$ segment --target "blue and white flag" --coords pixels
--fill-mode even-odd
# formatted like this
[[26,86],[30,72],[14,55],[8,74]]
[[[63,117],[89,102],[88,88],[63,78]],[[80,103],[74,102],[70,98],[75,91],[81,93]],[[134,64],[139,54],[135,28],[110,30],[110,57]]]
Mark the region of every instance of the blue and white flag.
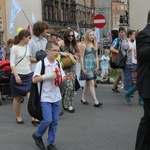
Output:
[[32,15],[32,24],[33,26],[35,22],[36,24],[36,22],[33,12]]
[[12,6],[11,11],[10,24],[9,32],[11,35],[14,29],[14,20],[17,15],[22,9],[21,7],[16,0],[12,0]]

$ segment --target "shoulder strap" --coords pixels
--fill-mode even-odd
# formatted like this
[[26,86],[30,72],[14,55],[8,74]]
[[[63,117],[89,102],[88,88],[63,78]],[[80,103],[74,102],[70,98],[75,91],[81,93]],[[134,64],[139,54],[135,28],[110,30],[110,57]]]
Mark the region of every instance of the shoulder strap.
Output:
[[59,69],[60,68],[60,64],[58,60],[56,60],[58,64]]
[[[41,74],[42,76],[45,72],[45,65],[44,60],[41,60],[42,64],[41,65],[42,69],[41,67]],[[39,95],[41,99],[42,86],[43,82],[44,81],[41,81],[40,84],[40,95]]]
[[26,50],[23,57],[14,65],[16,66],[23,60],[26,55],[27,51],[27,47],[26,45]]
[[117,49],[121,48],[120,47],[119,42],[119,38],[117,38]]

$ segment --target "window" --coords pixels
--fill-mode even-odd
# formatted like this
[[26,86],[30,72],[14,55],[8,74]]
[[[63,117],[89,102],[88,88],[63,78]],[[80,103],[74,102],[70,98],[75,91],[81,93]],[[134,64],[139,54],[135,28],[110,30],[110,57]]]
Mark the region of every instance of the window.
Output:
[[58,19],[58,6],[56,6],[55,9],[55,18],[57,22]]
[[64,21],[64,10],[65,9],[61,8],[61,21]]

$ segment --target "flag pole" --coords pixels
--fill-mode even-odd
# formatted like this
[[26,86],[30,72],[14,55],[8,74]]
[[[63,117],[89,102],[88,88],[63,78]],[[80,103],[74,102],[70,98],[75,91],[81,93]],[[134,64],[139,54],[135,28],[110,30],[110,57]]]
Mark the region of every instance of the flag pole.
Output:
[[28,21],[32,28],[32,25],[25,13],[23,9],[21,9],[21,10]]

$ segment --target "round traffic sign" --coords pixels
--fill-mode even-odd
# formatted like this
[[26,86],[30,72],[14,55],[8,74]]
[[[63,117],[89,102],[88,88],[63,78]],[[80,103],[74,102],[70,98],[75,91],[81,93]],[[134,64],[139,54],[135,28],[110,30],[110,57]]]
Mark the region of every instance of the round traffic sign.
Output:
[[101,15],[103,14],[99,14],[95,16],[94,19],[94,26],[98,28],[103,28],[104,27],[106,23],[106,19],[105,16]]

